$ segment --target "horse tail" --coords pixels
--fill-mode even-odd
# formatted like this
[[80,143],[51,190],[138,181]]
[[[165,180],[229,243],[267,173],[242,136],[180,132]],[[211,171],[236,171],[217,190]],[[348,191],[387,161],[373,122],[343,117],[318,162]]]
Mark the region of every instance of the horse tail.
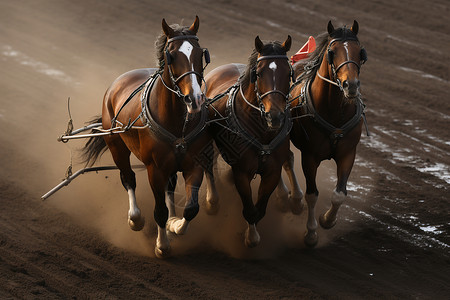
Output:
[[[87,141],[84,147],[80,150],[82,151],[81,155],[84,163],[88,166],[92,166],[95,162],[108,148],[103,136],[91,136]],[[98,123],[102,123],[102,116],[97,116],[87,123],[87,125],[90,125]],[[94,131],[91,132],[94,133]]]

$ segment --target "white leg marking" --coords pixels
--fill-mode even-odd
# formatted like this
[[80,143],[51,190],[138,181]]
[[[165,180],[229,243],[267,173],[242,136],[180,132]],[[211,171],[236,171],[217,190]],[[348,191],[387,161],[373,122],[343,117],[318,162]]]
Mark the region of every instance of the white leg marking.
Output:
[[306,203],[307,201],[308,211],[307,228],[307,232],[305,236],[305,243],[306,245],[311,247],[316,245],[318,240],[317,234],[316,230],[318,226],[317,221],[315,217],[315,205],[317,201],[318,197],[314,194],[306,194],[305,197]]
[[333,227],[336,223],[337,217],[337,213],[340,207],[345,200],[346,199],[346,195],[344,193],[340,192],[336,192],[336,190],[335,190],[331,198],[331,206],[329,210],[324,214],[320,217],[320,223],[323,228],[328,229]]
[[128,216],[129,218],[133,218],[140,217],[141,212],[137,205],[135,194],[135,191],[132,189],[128,189],[129,201],[129,207]]
[[131,229],[137,231],[141,230],[144,226],[145,222],[141,216],[141,212],[137,205],[135,194],[135,191],[132,189],[128,189],[129,201],[128,219],[128,223]]
[[163,258],[168,256],[169,254],[170,248],[170,244],[165,228],[161,228],[160,226],[156,226],[158,227],[158,235],[156,241],[155,249],[155,253],[158,258]]
[[258,245],[260,241],[260,236],[258,232],[257,233],[256,225],[254,224],[248,224],[248,227],[245,234],[245,245],[250,248],[254,247]]

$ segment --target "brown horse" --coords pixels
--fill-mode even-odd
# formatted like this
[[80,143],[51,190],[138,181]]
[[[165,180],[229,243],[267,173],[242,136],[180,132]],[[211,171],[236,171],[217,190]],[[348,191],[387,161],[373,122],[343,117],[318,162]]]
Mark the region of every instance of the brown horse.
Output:
[[[110,150],[115,163],[120,170],[121,181],[129,196],[128,223],[133,230],[141,230],[145,224],[136,200],[135,193],[136,184],[135,175],[130,166],[130,156],[131,152],[146,166],[149,180],[155,199],[154,217],[158,228],[155,252],[158,257],[163,257],[169,254],[170,246],[166,231],[166,225],[176,233],[183,233],[189,223],[199,212],[198,191],[202,181],[204,171],[199,162],[200,153],[212,142],[204,129],[208,112],[204,105],[205,96],[201,89],[203,78],[203,55],[209,64],[209,55],[206,49],[200,47],[196,34],[199,27],[199,20],[197,16],[194,22],[189,28],[176,25],[169,26],[163,18],[162,23],[163,32],[156,42],[157,54],[160,64],[160,69],[140,69],[127,72],[116,79],[105,93],[101,118],[93,122],[102,122],[104,128],[111,128],[119,124],[125,127],[126,132],[119,135],[108,135],[104,137],[91,137],[86,144],[84,151],[87,163],[93,163],[106,149]],[[169,179],[180,170],[185,178],[187,199],[183,219],[171,218],[172,222],[167,223],[169,215],[174,218],[175,211],[173,201],[166,207],[165,194]]]
[[[255,43],[255,48],[247,66],[236,64],[229,64],[218,67],[212,71],[204,78],[208,88],[207,97],[213,99],[209,106],[210,118],[216,120],[209,128],[224,160],[231,165],[235,184],[243,204],[243,216],[249,224],[245,234],[245,244],[249,247],[255,247],[261,239],[255,227],[265,214],[269,197],[279,182],[282,166],[289,152],[289,131],[292,125],[290,118],[287,102],[291,79],[293,73],[286,54],[292,44],[290,35],[284,43],[272,42],[265,44],[256,36]],[[256,174],[262,175],[256,204],[253,203],[250,183]],[[215,190],[214,181],[211,172],[206,174],[208,187],[208,191]],[[210,203],[212,207],[218,203]]]
[[[337,165],[337,185],[331,200],[331,208],[325,213],[321,215],[319,220],[322,227],[328,229],[335,225],[337,212],[347,195],[346,185],[354,163],[357,145],[360,139],[364,117],[364,106],[361,99],[359,74],[361,66],[367,59],[366,51],[360,45],[357,35],[359,26],[355,20],[351,29],[344,27],[335,29],[330,21],[328,25],[328,31],[317,38],[318,47],[307,60],[296,63],[294,69],[297,79],[291,92],[293,98],[292,107],[293,128],[290,135],[292,143],[301,151],[303,172],[306,179],[306,191],[305,198],[308,208],[307,232],[305,238],[305,244],[309,246],[316,246],[318,239],[316,231],[317,223],[314,210],[318,195],[318,190],[316,184],[316,172],[322,160],[329,159],[334,159]],[[289,173],[293,172],[293,160],[290,167],[285,169]]]

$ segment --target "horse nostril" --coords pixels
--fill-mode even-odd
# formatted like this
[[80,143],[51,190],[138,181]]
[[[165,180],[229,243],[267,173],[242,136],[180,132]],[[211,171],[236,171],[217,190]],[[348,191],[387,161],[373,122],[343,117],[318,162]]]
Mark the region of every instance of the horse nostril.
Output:
[[344,89],[348,89],[349,88],[349,84],[348,80],[344,80],[342,86]]
[[188,95],[187,94],[184,98],[185,103],[189,104],[193,102],[190,96]]

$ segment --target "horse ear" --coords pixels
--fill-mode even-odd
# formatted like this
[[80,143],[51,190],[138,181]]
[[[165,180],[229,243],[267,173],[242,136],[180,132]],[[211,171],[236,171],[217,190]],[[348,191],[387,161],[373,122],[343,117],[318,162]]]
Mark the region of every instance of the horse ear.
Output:
[[327,29],[330,36],[334,31],[334,25],[333,27],[332,23],[330,19],[327,26]]
[[256,48],[257,52],[261,52],[263,48],[264,44],[263,43],[260,39],[259,36],[256,36],[255,41],[255,50]]
[[199,18],[197,15],[196,18],[193,24],[190,26],[189,31],[190,31],[194,34],[197,34],[199,26]]
[[162,28],[165,35],[169,38],[173,37],[175,35],[175,31],[167,24],[164,18],[162,20]]
[[286,52],[288,52],[290,50],[292,42],[292,39],[290,35],[289,34],[285,42],[281,45],[282,47],[285,51]]
[[351,30],[356,36],[359,30],[359,25],[357,21],[355,19],[354,22],[351,28]]

